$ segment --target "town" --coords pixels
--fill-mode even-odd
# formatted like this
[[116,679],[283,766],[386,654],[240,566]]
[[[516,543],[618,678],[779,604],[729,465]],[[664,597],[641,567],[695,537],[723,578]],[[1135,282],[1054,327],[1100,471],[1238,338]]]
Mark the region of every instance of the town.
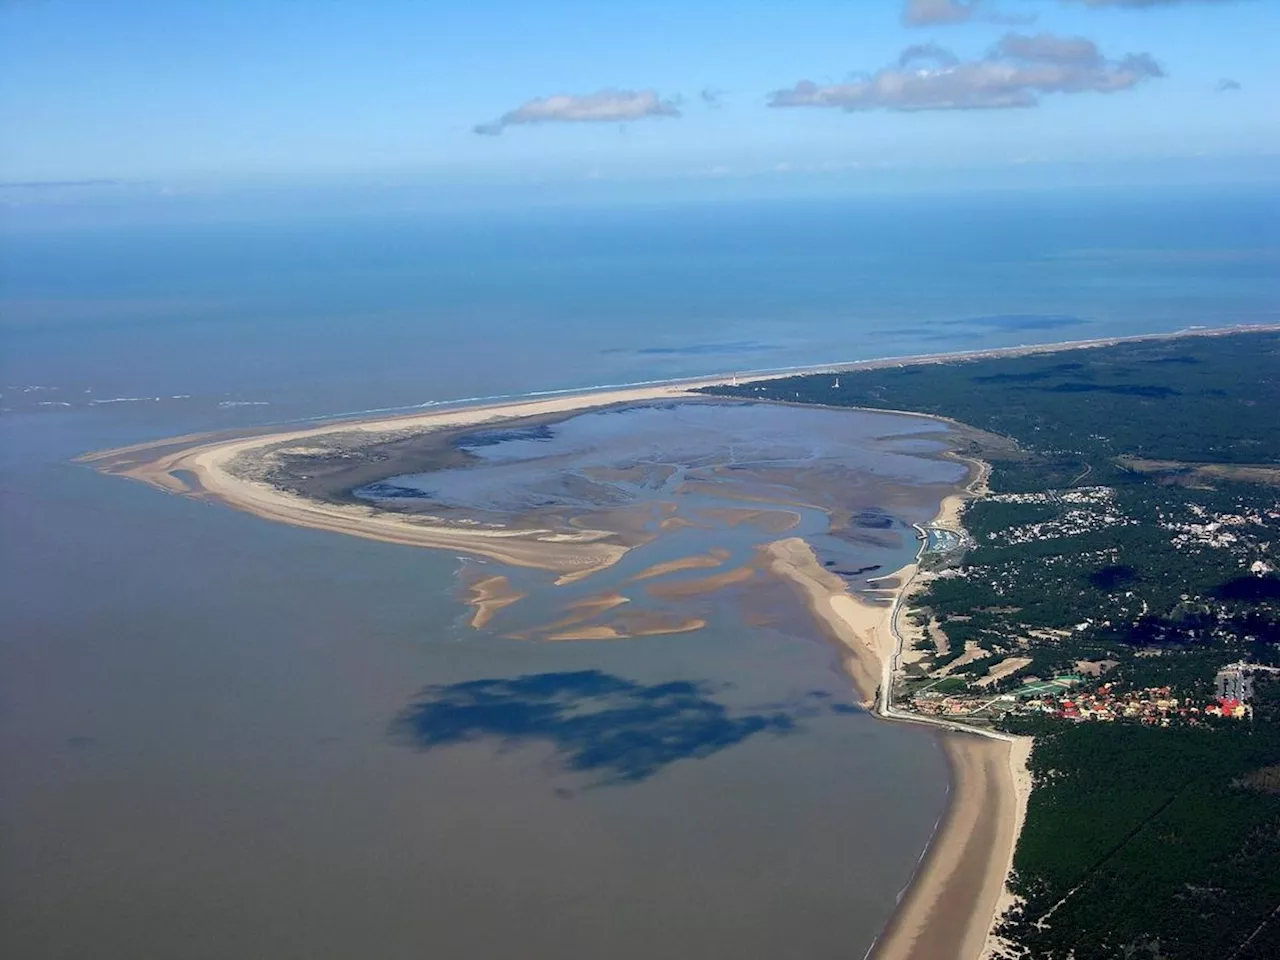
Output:
[[1127,720],[1166,727],[1176,723],[1194,725],[1210,720],[1247,720],[1252,718],[1253,674],[1260,672],[1280,674],[1280,668],[1240,661],[1223,667],[1215,677],[1216,696],[1205,698],[1180,696],[1168,685],[1125,691],[1109,681],[1088,689],[1086,675],[1064,674],[1045,680],[1028,677],[1019,689],[997,694],[970,691],[967,685],[962,689],[938,690],[946,681],[925,684],[905,693],[898,706],[925,716],[944,717],[968,722],[989,723],[1020,715],[1040,715],[1074,722]]

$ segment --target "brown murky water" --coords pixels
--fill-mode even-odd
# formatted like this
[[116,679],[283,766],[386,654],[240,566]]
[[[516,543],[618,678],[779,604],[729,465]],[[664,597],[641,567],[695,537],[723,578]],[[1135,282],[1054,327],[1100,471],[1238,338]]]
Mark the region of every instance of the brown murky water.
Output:
[[[859,711],[832,652],[787,593],[757,582],[745,598],[733,586],[664,597],[647,590],[735,570],[757,542],[777,535],[766,524],[707,512],[743,506],[705,488],[672,495],[690,524],[670,525],[607,574],[554,595],[525,570],[527,597],[498,611],[482,631],[457,596],[460,562],[451,556],[276,525],[68,465],[69,456],[117,442],[96,419],[0,419],[4,487],[0,755],[6,774],[0,793],[0,953],[13,958],[435,957],[860,957],[888,916],[945,802],[945,767],[931,735],[879,723]],[[899,525],[933,511],[919,485],[945,482],[944,464],[912,455],[923,446],[889,419],[814,411],[857,425],[846,444],[862,452],[847,470],[867,479],[868,502]],[[691,632],[606,643],[507,640],[588,596],[626,589],[647,612],[697,612],[707,625]],[[814,458],[832,442],[827,428],[784,411],[769,414],[792,441],[792,459]],[[891,562],[910,542],[832,540],[839,564]],[[634,580],[657,565],[693,555],[723,557],[718,567],[689,567]],[[593,479],[623,489],[611,455]],[[804,524],[821,524],[824,510],[794,505]],[[667,464],[689,459],[682,450],[665,449]],[[625,450],[629,427],[608,441]]]

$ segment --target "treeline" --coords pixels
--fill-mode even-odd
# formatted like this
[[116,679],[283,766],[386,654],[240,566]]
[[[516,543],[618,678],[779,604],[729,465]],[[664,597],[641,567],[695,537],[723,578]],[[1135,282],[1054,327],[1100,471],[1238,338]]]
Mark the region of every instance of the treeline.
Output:
[[1060,487],[1088,467],[1099,472],[1089,480],[1108,484],[1131,473],[1115,462],[1118,457],[1239,464],[1280,462],[1280,432],[1275,429],[1275,411],[1280,409],[1280,334],[1267,332],[1140,342],[1016,357],[998,357],[820,375],[802,376],[713,388],[707,392],[733,396],[934,413],[1010,438],[1037,454],[1036,462],[1008,461],[992,480],[997,490],[1037,490],[1047,478]]
[[1280,765],[1280,738],[1272,717],[1249,724],[1223,723],[1214,729],[1162,729],[1122,724],[1022,723],[1023,730],[1038,734],[1030,766],[1037,781],[1015,859],[1014,888],[1024,901],[1003,920],[1001,932],[1033,958],[1084,960],[1140,957],[1193,960],[1219,956],[1251,960],[1280,956],[1280,923],[1265,924],[1280,902],[1280,795],[1266,788],[1268,772]]

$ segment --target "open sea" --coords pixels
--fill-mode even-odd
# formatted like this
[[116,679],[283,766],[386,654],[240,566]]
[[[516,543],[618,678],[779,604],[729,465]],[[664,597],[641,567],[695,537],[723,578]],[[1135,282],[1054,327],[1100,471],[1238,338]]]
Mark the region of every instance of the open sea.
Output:
[[[95,473],[69,461],[79,453],[173,435],[495,396],[849,360],[1280,320],[1280,205],[1274,191],[1180,189],[660,206],[98,227],[0,228],[0,925],[0,955],[15,960],[66,958],[633,957],[860,958],[888,917],[946,803],[945,760],[930,734],[877,722],[859,711],[831,646],[818,637],[798,604],[766,624],[721,610],[698,632],[603,643],[518,642],[468,626],[455,556],[282,526]],[[593,749],[672,731],[688,749],[631,754]],[[502,705],[501,722],[439,731],[477,699]]]

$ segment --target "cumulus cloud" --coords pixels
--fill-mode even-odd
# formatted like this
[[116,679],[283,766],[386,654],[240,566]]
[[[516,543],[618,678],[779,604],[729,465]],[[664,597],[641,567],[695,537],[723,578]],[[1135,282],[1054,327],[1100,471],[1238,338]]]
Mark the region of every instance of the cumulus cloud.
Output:
[[959,62],[957,57],[950,51],[934,43],[914,44],[905,48],[899,56],[897,64],[900,69],[909,67],[914,64],[931,63],[941,66],[954,66]]
[[980,0],[907,0],[903,15],[904,23],[915,26],[924,26],[964,22],[972,19],[978,8]]
[[1221,78],[1215,86],[1215,90],[1220,93],[1241,90],[1242,86],[1238,81],[1228,78]]
[[1104,59],[1095,43],[1083,37],[1062,37],[1045,33],[1032,35],[1007,34],[997,43],[993,55],[1021,61],[1045,61],[1055,63],[1090,65],[1102,64]]
[[631,91],[609,89],[586,95],[561,94],[530,100],[492,122],[478,125],[474,129],[477,134],[498,135],[508,126],[531,124],[573,122],[628,122],[650,117],[680,117],[680,111],[674,102],[660,98],[654,90]]
[[1118,60],[1106,59],[1089,40],[1042,34],[1033,35],[1007,34],[985,58],[965,62],[930,44],[908,47],[895,65],[841,84],[821,85],[805,80],[770,95],[768,103],[774,107],[831,107],[853,112],[881,109],[899,111],[1019,108],[1036,106],[1043,94],[1093,92],[1110,93],[1129,89],[1146,80],[1163,76],[1161,68],[1148,53],[1129,54]]
[[984,5],[984,0],[907,0],[901,17],[905,25],[922,27],[962,23],[976,20],[989,23],[1024,24],[1034,21],[1034,16],[1006,14],[990,10]]

